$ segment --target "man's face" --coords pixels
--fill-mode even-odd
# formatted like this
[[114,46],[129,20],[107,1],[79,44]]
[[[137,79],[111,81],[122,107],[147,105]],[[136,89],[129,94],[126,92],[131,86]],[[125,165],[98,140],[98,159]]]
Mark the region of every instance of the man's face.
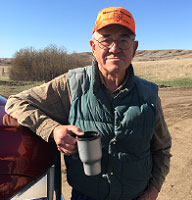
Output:
[[[134,57],[138,44],[139,43],[135,41],[131,41],[130,47],[127,49],[121,49],[117,43],[116,40],[123,38],[129,38],[131,34],[129,30],[126,28],[120,25],[110,25],[101,29],[95,33],[95,40],[94,39],[90,40],[90,44],[92,48],[92,52],[96,59],[98,63],[99,68],[103,75],[108,74],[120,75],[124,76],[126,70],[129,66],[133,57]],[[100,39],[101,38],[109,38],[113,40],[115,40],[109,48],[101,48],[101,43],[97,42],[99,41],[95,41]]]

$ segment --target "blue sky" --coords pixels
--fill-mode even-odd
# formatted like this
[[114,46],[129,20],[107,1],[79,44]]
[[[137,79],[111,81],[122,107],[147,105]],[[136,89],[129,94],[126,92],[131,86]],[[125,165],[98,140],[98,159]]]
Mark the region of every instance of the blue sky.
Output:
[[0,0],[0,58],[10,58],[14,56],[15,52],[23,48],[32,47],[37,50],[42,49],[52,44],[65,48],[68,53],[79,52],[86,52],[91,51],[89,43],[97,14],[101,9],[112,6],[124,7],[132,13],[135,19],[136,25],[136,38],[139,42],[139,49],[143,50],[162,49],[192,49],[192,0],[94,0]]

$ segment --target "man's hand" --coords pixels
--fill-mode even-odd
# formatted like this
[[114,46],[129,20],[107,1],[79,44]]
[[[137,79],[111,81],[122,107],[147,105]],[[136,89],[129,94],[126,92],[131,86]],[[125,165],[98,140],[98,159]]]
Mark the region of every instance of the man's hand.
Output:
[[62,152],[66,155],[70,155],[76,153],[77,149],[76,140],[75,136],[78,135],[80,136],[84,134],[78,127],[71,125],[59,125],[61,126],[57,126],[53,131],[53,133],[52,135],[54,139],[57,146],[58,150]]
[[158,196],[159,191],[151,184],[144,193],[144,194],[139,197],[138,200],[156,200]]

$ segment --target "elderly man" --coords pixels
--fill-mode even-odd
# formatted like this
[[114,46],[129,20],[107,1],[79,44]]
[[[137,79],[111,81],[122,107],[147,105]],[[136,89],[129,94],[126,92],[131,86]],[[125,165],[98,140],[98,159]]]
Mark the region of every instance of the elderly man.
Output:
[[[135,23],[132,14],[123,8],[117,7],[111,7],[101,10],[99,13],[93,31],[93,36],[90,42],[95,59],[93,61],[92,66],[71,70],[66,74],[62,75],[47,83],[14,96],[10,96],[6,106],[6,111],[15,118],[17,118],[19,123],[30,128],[34,132],[47,141],[53,138],[57,146],[58,150],[65,154],[68,182],[73,187],[71,200],[131,200],[135,199],[140,200],[156,200],[169,169],[170,158],[171,138],[165,122],[160,100],[158,96],[158,88],[155,84],[142,79],[134,75],[134,71],[131,62],[135,54],[138,44],[135,40]],[[96,131],[101,134],[102,152],[101,169],[101,174],[94,176],[87,176],[84,174],[82,164],[78,156],[75,135],[83,135],[85,131]]]

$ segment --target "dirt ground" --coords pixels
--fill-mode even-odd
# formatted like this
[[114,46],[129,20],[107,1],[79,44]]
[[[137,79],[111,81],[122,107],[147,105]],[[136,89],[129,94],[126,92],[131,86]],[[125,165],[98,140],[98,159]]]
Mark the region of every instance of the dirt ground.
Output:
[[192,200],[192,88],[188,89],[161,89],[159,94],[161,98],[165,116],[166,121],[170,132],[172,136],[172,152],[171,150],[172,155],[170,172],[167,177],[159,196],[158,200]]
[[[192,88],[188,89],[161,88],[159,91],[159,95],[161,99],[166,121],[170,132],[172,136],[172,152],[171,150],[172,155],[170,172],[167,177],[162,189],[162,190],[159,194],[158,200],[192,200]],[[65,182],[66,186],[65,194],[65,200],[70,200],[70,193],[71,189]]]

